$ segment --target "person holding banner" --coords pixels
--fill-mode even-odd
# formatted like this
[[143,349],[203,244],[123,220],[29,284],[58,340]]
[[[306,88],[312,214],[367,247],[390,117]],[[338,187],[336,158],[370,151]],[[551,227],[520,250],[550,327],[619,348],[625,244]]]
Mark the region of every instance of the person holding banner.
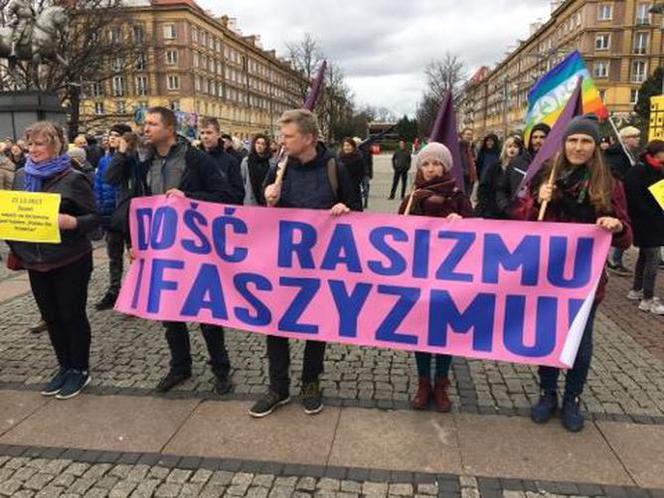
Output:
[[654,140],[648,144],[639,164],[628,171],[625,176],[625,186],[628,205],[628,209],[634,232],[634,245],[639,248],[639,254],[636,266],[633,287],[628,294],[628,300],[640,301],[639,309],[657,315],[664,315],[664,306],[654,294],[655,284],[658,270],[660,254],[660,248],[664,246],[664,210],[649,189],[654,185],[664,181],[664,141]]
[[[163,194],[211,202],[233,203],[237,196],[221,168],[217,166],[211,156],[191,146],[187,140],[176,135],[177,119],[172,110],[162,107],[153,107],[146,110],[145,125],[145,136],[149,149],[147,157],[138,166],[138,182],[146,187],[149,195]],[[165,335],[171,354],[170,369],[155,388],[159,392],[166,392],[192,377],[192,361],[189,335],[186,322],[164,322]],[[200,324],[210,358],[210,363],[215,379],[215,393],[224,394],[233,387],[229,378],[230,364],[224,341],[224,329],[219,326]],[[106,173],[106,180],[113,185],[129,185],[135,181],[135,166],[127,154],[116,154],[117,159],[112,162]]]
[[[537,220],[541,212],[545,221],[567,223],[592,223],[613,234],[612,246],[625,249],[631,245],[632,233],[626,210],[626,201],[621,183],[615,180],[603,162],[600,146],[599,124],[593,116],[578,116],[570,121],[563,135],[562,151],[536,175],[526,196],[518,200],[512,217],[516,219]],[[584,424],[584,418],[580,411],[580,398],[588,375],[593,349],[593,327],[596,310],[604,295],[607,278],[604,273],[598,287],[573,367],[567,373],[562,409],[562,422],[565,428],[572,432],[582,431]],[[540,386],[540,399],[531,409],[531,419],[537,423],[547,423],[558,409],[557,384],[559,373],[557,368],[540,366],[539,370]]]
[[[265,198],[268,206],[329,210],[332,216],[344,215],[350,211],[362,211],[362,205],[353,181],[344,166],[338,163],[335,158],[318,139],[320,133],[317,119],[311,111],[304,109],[285,111],[280,119],[281,135],[286,157],[275,167],[271,168],[266,178]],[[290,380],[289,373],[290,361],[289,342],[287,338],[269,335],[267,341],[270,385],[267,393],[250,408],[249,415],[259,418],[271,414],[274,410],[290,401]],[[308,340],[305,346],[303,363],[301,397],[305,414],[318,414],[324,407],[318,378],[322,374],[326,342]]]
[[[455,220],[474,216],[473,208],[468,197],[456,185],[456,180],[450,172],[454,166],[451,152],[445,145],[435,142],[429,142],[416,156],[416,174],[413,192],[402,203],[399,209],[399,214],[426,216]],[[449,373],[452,360],[452,356],[420,352],[416,352],[415,357],[419,379],[417,392],[411,403],[414,409],[419,410],[427,408],[432,398],[437,410],[441,412],[450,412],[452,404],[447,391],[450,384]],[[432,388],[431,373],[432,356],[435,361],[435,374]]]
[[92,248],[88,235],[101,223],[96,211],[95,198],[90,181],[73,167],[71,158],[65,152],[67,144],[63,130],[58,124],[44,121],[35,123],[26,132],[29,154],[25,167],[18,172],[14,180],[13,190],[56,193],[61,196],[58,223],[61,234],[61,243],[49,244],[22,242],[9,242],[12,254],[17,258],[20,266],[28,270],[31,288],[41,314],[47,325],[49,336],[59,364],[59,370],[41,392],[44,396],[54,396],[58,399],[68,399],[75,396],[90,382],[89,363],[91,332],[86,310],[88,287],[93,267]]

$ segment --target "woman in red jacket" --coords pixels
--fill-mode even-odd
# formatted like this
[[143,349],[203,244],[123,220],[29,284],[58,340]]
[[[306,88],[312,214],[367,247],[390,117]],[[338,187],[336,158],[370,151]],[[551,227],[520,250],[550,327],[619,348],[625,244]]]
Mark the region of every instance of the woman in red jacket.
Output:
[[[413,192],[401,203],[399,214],[406,214],[444,218],[450,220],[473,216],[473,209],[467,196],[457,188],[455,179],[450,172],[453,166],[452,154],[445,145],[431,141],[416,156],[416,175]],[[427,407],[432,397],[438,411],[449,412],[452,404],[448,396],[447,390],[450,384],[448,378],[452,357],[448,355],[434,355],[422,352],[415,352],[419,380],[417,392],[412,402],[413,409],[423,409]],[[435,379],[432,389],[431,374],[432,356],[435,360]]]
[[[533,181],[529,196],[519,201],[514,214],[515,218],[536,220],[542,202],[548,202],[544,221],[568,223],[591,223],[613,234],[612,246],[626,250],[632,243],[632,233],[627,213],[625,196],[621,183],[614,180],[609,170],[602,161],[599,126],[594,117],[579,116],[570,122],[563,137],[563,149],[550,164],[546,165]],[[573,367],[568,370],[562,406],[562,423],[571,433],[583,430],[584,420],[579,407],[580,399],[588,374],[593,350],[592,335],[596,310],[604,295],[607,278],[603,273]],[[558,408],[557,389],[558,369],[544,366],[539,368],[540,386],[540,399],[531,409],[531,418],[537,423],[546,423]],[[552,167],[555,171],[553,182],[549,183]]]

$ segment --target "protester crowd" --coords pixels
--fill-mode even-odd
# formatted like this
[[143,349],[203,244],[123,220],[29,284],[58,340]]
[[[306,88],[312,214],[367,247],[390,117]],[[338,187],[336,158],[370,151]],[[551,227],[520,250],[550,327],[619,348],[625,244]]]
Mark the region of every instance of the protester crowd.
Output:
[[[95,304],[97,310],[112,309],[118,298],[126,255],[131,256],[128,219],[131,198],[161,194],[227,204],[327,210],[335,217],[367,208],[373,164],[368,141],[350,137],[343,139],[335,155],[321,140],[316,117],[307,110],[291,110],[282,115],[280,143],[258,134],[248,146],[222,131],[217,119],[202,120],[199,142],[192,143],[176,134],[176,117],[169,109],[157,107],[147,110],[142,138],[124,124],[115,124],[100,141],[81,135],[69,147],[61,126],[41,121],[28,129],[24,141],[0,143],[0,188],[37,192],[52,192],[61,194],[59,225],[63,240],[58,244],[10,242],[10,268],[28,270],[32,291],[44,322],[34,329],[47,329],[60,368],[41,393],[63,399],[77,395],[90,381],[90,329],[86,309],[88,286],[92,269],[92,240],[104,237],[109,261],[109,283],[103,298]],[[546,163],[524,193],[516,195],[529,166],[545,142],[551,129],[543,123],[532,128],[526,144],[519,134],[503,138],[490,133],[476,146],[471,128],[460,131],[458,155],[463,176],[463,189],[453,177],[454,156],[444,144],[430,141],[414,154],[403,139],[392,156],[394,178],[389,197],[401,196],[400,215],[456,219],[475,217],[508,220],[536,220],[541,204],[547,203],[545,221],[594,224],[612,234],[613,248],[607,268],[619,275],[632,275],[624,265],[623,253],[634,242],[639,251],[630,295],[641,311],[664,316],[664,306],[655,295],[655,283],[664,244],[664,212],[647,189],[664,178],[664,141],[653,140],[641,151],[640,130],[630,127],[621,130],[617,143],[600,135],[598,121],[583,115],[568,123],[557,157]],[[561,404],[563,426],[575,433],[583,428],[580,401],[592,358],[594,317],[608,279],[603,274],[573,368],[568,371],[561,402],[557,394],[558,369],[539,367],[540,397],[530,412],[535,423],[547,422]],[[251,416],[262,417],[290,401],[289,340],[271,335],[266,338],[270,388],[250,409]],[[451,356],[415,353],[419,382],[412,406],[423,410],[432,402],[441,413],[451,410],[448,393]],[[187,324],[180,322],[164,322],[165,336],[171,355],[170,367],[155,389],[165,393],[192,376],[192,361]],[[324,409],[319,377],[323,371],[326,343],[306,340],[303,362],[301,399],[305,412],[312,415]],[[214,390],[222,395],[232,388],[229,356],[224,344],[224,327],[201,323],[215,381]],[[409,173],[414,164],[414,184],[408,187]],[[281,164],[280,147],[287,153],[287,163]]]

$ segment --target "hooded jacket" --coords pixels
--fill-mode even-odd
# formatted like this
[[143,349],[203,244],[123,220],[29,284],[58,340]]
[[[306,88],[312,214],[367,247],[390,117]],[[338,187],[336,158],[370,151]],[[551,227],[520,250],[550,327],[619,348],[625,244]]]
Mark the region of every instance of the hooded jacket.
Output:
[[632,166],[629,156],[625,152],[622,146],[618,143],[610,146],[604,153],[604,158],[607,165],[609,166],[614,177],[621,181],[624,181],[625,176]]

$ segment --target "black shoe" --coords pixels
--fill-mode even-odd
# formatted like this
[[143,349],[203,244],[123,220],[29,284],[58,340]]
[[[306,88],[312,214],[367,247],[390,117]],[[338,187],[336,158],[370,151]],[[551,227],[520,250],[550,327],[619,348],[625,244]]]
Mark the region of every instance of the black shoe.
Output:
[[164,393],[169,391],[176,386],[188,380],[192,376],[191,372],[186,372],[184,373],[169,371],[161,380],[156,387],[156,391],[159,392]]
[[95,309],[99,311],[111,309],[114,307],[118,296],[112,293],[106,293],[104,297],[100,301],[95,304]]
[[219,395],[223,395],[228,393],[232,390],[233,385],[228,376],[216,376],[214,386],[214,392]]
[[628,276],[632,274],[632,272],[628,269],[621,263],[617,263],[609,266],[610,270],[617,275],[622,276]]
[[396,198],[394,197],[396,196],[392,195],[388,197],[389,200],[393,200]]
[[271,390],[270,390],[250,408],[249,413],[252,417],[261,418],[270,414],[277,408],[290,402],[290,395],[281,395]]
[[57,394],[55,395],[55,399],[64,400],[72,398],[79,394],[83,388],[89,384],[91,378],[87,371],[74,370],[72,369],[67,372],[64,384]]
[[584,427],[584,418],[580,410],[580,399],[577,397],[571,398],[566,396],[563,401],[562,416],[562,424],[569,432],[580,432]]
[[53,377],[49,383],[45,385],[41,392],[42,395],[47,396],[52,396],[57,394],[61,390],[65,383],[68,371],[61,367],[57,374]]
[[542,424],[548,422],[555,413],[558,406],[558,402],[556,392],[542,392],[537,403],[531,407],[531,418],[535,423]]
[[47,326],[46,322],[42,319],[35,325],[29,328],[29,332],[32,333],[40,333],[46,330],[47,330]]
[[311,415],[317,414],[321,412],[323,408],[323,404],[321,392],[318,381],[303,384],[301,392],[302,401],[302,405],[306,414]]

